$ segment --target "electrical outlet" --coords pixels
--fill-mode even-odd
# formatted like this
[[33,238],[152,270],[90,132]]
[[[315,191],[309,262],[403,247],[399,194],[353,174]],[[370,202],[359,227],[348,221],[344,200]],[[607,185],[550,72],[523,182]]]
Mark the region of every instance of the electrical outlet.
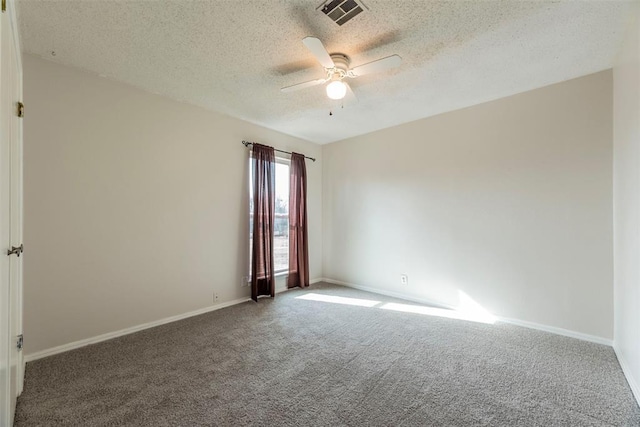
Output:
[[214,302],[217,303],[219,299],[219,296],[217,292],[214,292]]
[[249,280],[249,276],[243,276],[241,280],[241,287],[245,287],[250,286]]
[[404,274],[401,274],[400,279],[401,284],[404,285],[408,285],[408,275]]

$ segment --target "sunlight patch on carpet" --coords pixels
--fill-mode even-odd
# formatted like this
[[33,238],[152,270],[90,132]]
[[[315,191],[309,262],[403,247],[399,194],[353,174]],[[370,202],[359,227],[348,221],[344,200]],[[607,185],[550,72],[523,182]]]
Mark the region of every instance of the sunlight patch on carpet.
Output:
[[454,319],[470,321],[491,324],[495,323],[495,317],[489,314],[476,312],[474,313],[445,309],[396,303],[387,303],[378,308],[386,310],[425,315]]
[[369,300],[334,296],[321,294],[311,293],[306,294],[295,298],[299,299],[315,301],[334,303],[348,305],[360,306],[365,307],[373,307],[381,303],[380,301]]
[[459,303],[457,309],[448,309],[433,307],[396,303],[387,303],[379,307],[382,309],[433,316],[483,323],[490,324],[494,324],[497,320],[497,318],[462,291],[458,291],[458,297]]
[[295,298],[298,299],[339,304],[382,309],[407,313],[426,315],[461,320],[490,324],[494,324],[498,319],[462,291],[458,291],[459,297],[459,304],[457,309],[449,309],[417,305],[397,303],[382,303],[381,301],[361,299],[313,293],[308,293]]

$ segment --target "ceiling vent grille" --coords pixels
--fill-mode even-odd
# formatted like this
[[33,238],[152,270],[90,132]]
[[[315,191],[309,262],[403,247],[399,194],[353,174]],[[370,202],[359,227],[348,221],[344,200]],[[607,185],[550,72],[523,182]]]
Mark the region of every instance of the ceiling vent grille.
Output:
[[328,0],[322,4],[319,8],[322,12],[330,18],[340,26],[347,22],[363,11],[363,6],[366,7],[361,1],[351,0]]

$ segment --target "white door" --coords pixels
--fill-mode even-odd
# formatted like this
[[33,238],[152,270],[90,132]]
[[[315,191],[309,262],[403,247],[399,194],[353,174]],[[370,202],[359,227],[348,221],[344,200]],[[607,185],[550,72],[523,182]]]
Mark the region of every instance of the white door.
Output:
[[6,252],[10,245],[10,177],[10,148],[9,125],[7,102],[8,96],[6,82],[6,74],[8,57],[7,53],[10,42],[10,35],[9,22],[6,13],[2,13],[0,33],[0,54],[1,58],[0,67],[0,203],[0,426],[8,426],[11,420],[10,409],[10,356],[9,352],[11,331],[10,312],[10,258]]
[[[12,110],[9,115],[11,123],[9,127],[11,147],[11,245],[22,246],[22,120],[19,116],[18,105],[22,98],[22,70],[19,51],[17,51],[15,40],[11,45],[11,58],[9,72],[11,79],[10,89],[13,95]],[[14,345],[10,346],[9,360],[11,364],[11,391],[12,407],[15,408],[17,397],[22,393],[23,367],[22,351],[17,347],[18,337],[22,335],[22,264],[23,256],[11,256],[9,270],[9,289],[11,308],[10,314],[11,328],[11,335]]]
[[2,14],[0,22],[0,165],[0,426],[12,426],[17,396],[22,390],[23,371],[22,356],[16,345],[22,326],[22,258],[19,252],[9,255],[7,251],[22,244],[22,128],[17,106],[22,96],[21,66],[17,42],[17,32],[15,26],[15,13],[12,9],[14,2],[7,2],[8,10]]
[[[22,120],[19,116],[18,105],[22,98],[22,88],[20,60],[15,41],[12,40],[10,51],[11,56],[8,73],[9,81],[9,90],[12,94],[10,102],[9,127],[11,161],[10,196],[10,219],[11,223],[10,234],[11,246],[22,246]],[[22,335],[22,274],[23,256],[10,256],[10,344],[10,361],[11,371],[10,388],[11,408],[15,408],[17,396],[21,393],[23,376],[22,371],[22,353],[17,345],[18,337]]]

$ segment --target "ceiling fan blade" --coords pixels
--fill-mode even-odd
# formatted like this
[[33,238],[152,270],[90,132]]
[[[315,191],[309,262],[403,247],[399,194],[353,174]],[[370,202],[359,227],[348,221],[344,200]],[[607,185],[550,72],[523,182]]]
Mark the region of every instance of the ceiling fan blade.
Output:
[[343,81],[347,89],[347,92],[344,99],[344,103],[346,104],[350,104],[357,103],[358,99],[354,92],[349,84]]
[[281,92],[290,92],[310,87],[324,83],[328,80],[324,79],[315,79],[317,80],[312,80],[281,88]]
[[394,68],[399,66],[402,60],[400,56],[396,55],[391,56],[387,57],[374,61],[361,65],[350,70],[350,74],[354,77],[356,77],[364,75],[383,71]]
[[310,51],[316,58],[321,65],[325,68],[331,68],[335,67],[335,65],[329,54],[320,40],[314,37],[307,36],[302,41],[303,43]]

